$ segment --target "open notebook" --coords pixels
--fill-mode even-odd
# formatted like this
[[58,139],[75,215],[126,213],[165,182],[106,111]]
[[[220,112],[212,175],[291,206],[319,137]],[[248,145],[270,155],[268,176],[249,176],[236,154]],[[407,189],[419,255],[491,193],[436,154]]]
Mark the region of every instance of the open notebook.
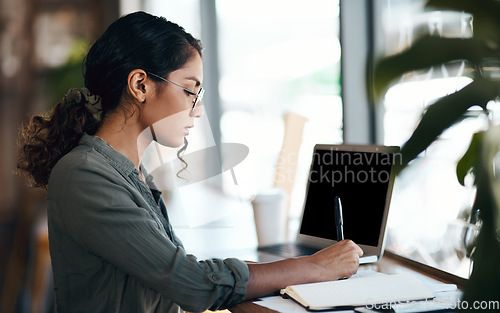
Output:
[[289,286],[282,292],[309,310],[320,310],[343,309],[365,306],[385,305],[401,303],[408,301],[429,299],[434,297],[432,292],[417,279],[409,275],[405,274],[388,275],[384,274],[378,274],[342,280],[324,282]]
[[360,259],[360,263],[369,263],[377,261],[382,255],[383,251],[386,226],[394,180],[393,166],[400,161],[399,148],[394,146],[372,145],[319,145],[315,146],[308,177],[306,193],[299,232],[295,242],[269,246],[259,247],[259,252],[274,255],[285,258],[311,254],[338,241],[335,222],[334,207],[334,201],[336,196],[340,197],[342,204],[343,226],[345,238],[353,240],[364,250],[364,257]]

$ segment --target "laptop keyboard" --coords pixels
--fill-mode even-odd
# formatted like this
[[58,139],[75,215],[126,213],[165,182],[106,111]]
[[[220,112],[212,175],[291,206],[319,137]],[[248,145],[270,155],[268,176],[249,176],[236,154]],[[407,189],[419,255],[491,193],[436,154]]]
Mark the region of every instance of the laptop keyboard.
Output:
[[287,244],[280,244],[268,246],[258,247],[258,251],[275,255],[286,257],[295,257],[313,254],[321,249],[289,243]]

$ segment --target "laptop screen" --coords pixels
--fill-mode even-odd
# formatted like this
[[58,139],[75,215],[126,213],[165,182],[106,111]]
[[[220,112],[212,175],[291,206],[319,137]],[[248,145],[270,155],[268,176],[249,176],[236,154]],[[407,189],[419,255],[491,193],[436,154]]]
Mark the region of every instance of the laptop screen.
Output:
[[300,234],[318,237],[333,240],[337,240],[334,210],[334,201],[336,196],[340,196],[342,207],[344,235],[345,239],[350,239],[359,244],[377,247],[385,217],[386,201],[389,201],[388,193],[392,187],[391,167],[394,161],[394,153],[371,151],[342,151],[337,148],[323,149],[316,148],[313,157],[308,179],[308,188],[300,230]]

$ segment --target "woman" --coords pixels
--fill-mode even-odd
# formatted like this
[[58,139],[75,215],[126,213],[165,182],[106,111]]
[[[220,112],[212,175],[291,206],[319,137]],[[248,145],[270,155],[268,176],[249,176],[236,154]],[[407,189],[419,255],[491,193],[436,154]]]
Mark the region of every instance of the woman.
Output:
[[[153,140],[171,147],[181,147],[196,118],[200,117],[203,75],[200,43],[176,24],[143,12],[138,12],[123,17],[112,24],[90,49],[85,62],[85,89],[70,90],[61,103],[55,106],[50,116],[35,116],[21,132],[24,143],[18,165],[19,169],[28,173],[37,187],[47,187],[50,251],[53,267],[56,307],[61,312],[171,312],[229,308],[247,299],[265,295],[291,284],[332,280],[352,276],[357,270],[362,250],[351,241],[344,241],[310,256],[263,264],[248,264],[236,259],[200,261],[187,253],[171,228],[161,195],[148,185],[140,165],[141,152],[137,145],[141,133],[150,127]],[[169,127],[160,130],[151,126],[160,121]]]

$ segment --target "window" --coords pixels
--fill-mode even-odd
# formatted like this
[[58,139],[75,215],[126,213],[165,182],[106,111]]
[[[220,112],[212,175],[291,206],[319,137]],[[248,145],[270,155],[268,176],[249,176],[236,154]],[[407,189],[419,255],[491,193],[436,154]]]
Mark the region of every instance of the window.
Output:
[[[498,110],[493,102],[489,108],[492,112],[488,117],[480,110],[471,109],[469,117],[446,131],[413,164],[398,177],[392,199],[387,242],[387,248],[403,255],[462,277],[469,278],[470,260],[467,256],[472,248],[478,225],[468,224],[475,193],[471,183],[467,188],[460,185],[456,177],[456,163],[468,148],[472,134],[484,128]],[[402,145],[409,137],[416,126],[423,110],[435,100],[462,88],[472,81],[464,72],[465,63],[459,63],[432,67],[423,72],[406,74],[399,83],[389,89],[384,99],[383,142],[388,145]],[[472,36],[472,16],[464,12],[423,11],[423,1],[401,0],[395,1],[385,0],[381,8],[382,16],[383,44],[386,55],[401,52],[409,46],[416,37],[418,32],[425,32],[438,36],[465,38]]]
[[304,131],[304,139],[299,157],[298,172],[296,179],[296,191],[292,196],[292,214],[297,217],[301,211],[312,148],[315,143],[338,143],[342,141],[342,106],[340,98],[339,0],[292,1],[288,0],[269,1],[259,0],[249,2],[243,1],[219,0],[217,6],[221,79],[219,85],[223,112],[221,118],[222,141],[243,143],[249,147],[249,157],[235,169],[239,185],[235,188],[230,177],[224,183],[227,190],[245,195],[253,194],[260,188],[273,186],[274,170],[284,134],[283,116],[287,112],[293,112],[305,116],[309,120]]

